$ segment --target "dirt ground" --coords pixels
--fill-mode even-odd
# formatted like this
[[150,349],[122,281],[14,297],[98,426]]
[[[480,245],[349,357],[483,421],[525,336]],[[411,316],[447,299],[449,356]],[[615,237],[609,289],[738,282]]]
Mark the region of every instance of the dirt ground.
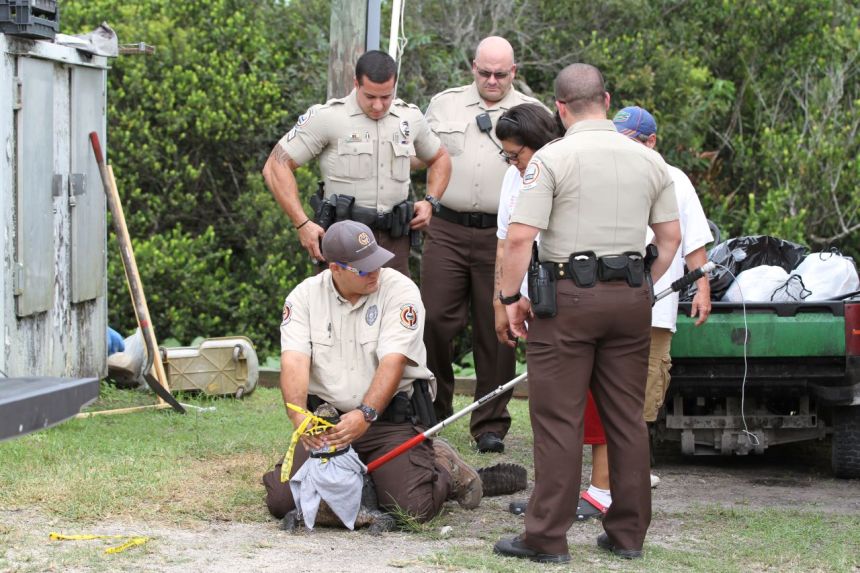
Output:
[[[275,521],[249,524],[219,522],[176,525],[140,522],[104,522],[83,526],[29,510],[0,510],[0,571],[108,571],[125,570],[173,572],[308,571],[451,571],[450,567],[436,566],[420,558],[456,549],[487,555],[493,542],[501,535],[520,530],[523,518],[506,512],[509,501],[526,497],[528,491],[517,495],[485,499],[476,511],[464,511],[453,503],[446,514],[432,530],[420,534],[400,532],[374,537],[366,533],[328,530],[290,534],[279,530]],[[708,506],[751,509],[780,508],[860,515],[860,481],[835,480],[828,472],[826,450],[806,447],[770,451],[766,457],[682,459],[678,456],[658,464],[654,470],[663,480],[653,492],[654,517],[645,545],[670,547],[679,540],[678,523],[686,510]],[[47,540],[50,532],[75,533],[137,534],[153,538],[147,545],[113,556],[101,554],[102,541],[60,542]],[[593,546],[596,535],[601,531],[599,522],[574,524],[569,534],[572,551],[578,546]],[[595,552],[583,552],[587,567]]]

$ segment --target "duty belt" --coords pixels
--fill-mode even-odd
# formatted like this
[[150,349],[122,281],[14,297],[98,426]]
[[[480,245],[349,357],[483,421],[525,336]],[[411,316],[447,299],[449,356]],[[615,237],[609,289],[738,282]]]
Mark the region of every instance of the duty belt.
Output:
[[571,254],[568,262],[547,262],[541,263],[542,267],[549,271],[556,280],[565,279],[571,279],[579,286],[585,288],[591,287],[598,281],[602,282],[625,281],[632,287],[642,286],[646,273],[644,259],[640,253],[628,252],[618,255],[610,255],[597,257],[592,251]]
[[450,209],[441,204],[439,210],[435,215],[444,220],[463,226],[483,229],[497,227],[497,215],[488,213],[478,212],[461,212]]
[[381,212],[371,208],[352,206],[351,219],[364,224],[370,228],[385,231],[390,231],[392,224],[392,212]]

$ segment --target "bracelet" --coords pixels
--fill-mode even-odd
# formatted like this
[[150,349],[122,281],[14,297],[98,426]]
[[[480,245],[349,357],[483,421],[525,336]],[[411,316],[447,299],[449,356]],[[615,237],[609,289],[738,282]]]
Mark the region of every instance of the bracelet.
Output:
[[309,222],[310,222],[310,219],[308,217],[304,222],[294,228],[297,230],[299,230]]

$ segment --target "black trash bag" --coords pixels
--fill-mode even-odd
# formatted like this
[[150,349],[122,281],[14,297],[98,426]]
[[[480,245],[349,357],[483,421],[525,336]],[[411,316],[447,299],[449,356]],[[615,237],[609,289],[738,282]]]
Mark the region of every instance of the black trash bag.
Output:
[[[763,265],[780,266],[789,273],[802,261],[809,251],[807,247],[799,244],[769,236],[758,235],[733,238],[716,245],[708,252],[708,259],[720,265],[710,273],[711,300],[720,301],[734,279],[724,267],[728,268],[735,277],[745,270]],[[680,300],[686,302],[691,301],[697,290],[695,283],[681,293]]]

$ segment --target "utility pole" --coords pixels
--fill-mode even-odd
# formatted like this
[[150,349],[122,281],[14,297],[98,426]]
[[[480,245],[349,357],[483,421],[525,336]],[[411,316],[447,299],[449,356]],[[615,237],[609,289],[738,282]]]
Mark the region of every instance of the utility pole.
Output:
[[327,99],[344,97],[352,90],[353,86],[355,62],[367,49],[379,49],[379,31],[381,0],[331,0],[330,34],[330,50],[327,95]]

